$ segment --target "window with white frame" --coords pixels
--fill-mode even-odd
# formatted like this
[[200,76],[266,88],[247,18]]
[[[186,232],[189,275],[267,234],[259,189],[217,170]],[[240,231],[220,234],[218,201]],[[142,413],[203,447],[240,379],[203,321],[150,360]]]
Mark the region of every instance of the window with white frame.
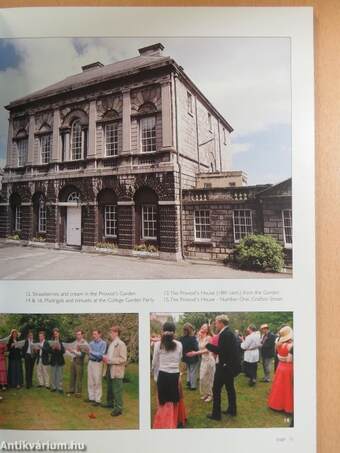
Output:
[[118,123],[116,122],[114,123],[109,123],[105,125],[105,148],[106,156],[114,156],[118,154]]
[[18,166],[20,167],[25,165],[27,161],[28,147],[28,140],[27,138],[24,138],[17,140],[17,146]]
[[289,248],[292,247],[292,210],[290,209],[284,209],[286,210],[282,210],[283,226],[284,239],[285,247]]
[[14,213],[15,215],[14,223],[15,231],[20,231],[21,229],[21,207],[16,205]]
[[150,116],[141,118],[140,123],[140,132],[141,148],[142,152],[152,152],[156,151],[156,120],[155,116]]
[[235,242],[239,242],[240,240],[248,235],[253,233],[252,214],[251,210],[244,209],[242,210],[234,210],[233,213],[234,238]]
[[71,159],[74,160],[78,160],[82,158],[83,143],[82,136],[82,128],[79,120],[77,120],[73,122],[71,130]]
[[51,151],[52,143],[51,134],[45,134],[47,135],[42,135],[40,139],[41,153],[41,160],[42,164],[49,163],[51,159]]
[[105,237],[117,237],[117,213],[116,206],[114,205],[106,205],[104,208],[104,231]]
[[210,215],[210,211],[208,210],[195,210],[195,240],[198,241],[209,241],[211,238],[211,230]]
[[45,233],[46,231],[46,223],[47,219],[46,206],[43,202],[39,205],[38,214],[38,232],[41,233]]
[[143,205],[142,208],[142,238],[145,239],[150,239],[154,240],[157,239],[157,206],[155,205]]
[[192,115],[193,113],[193,97],[191,93],[189,92],[187,92],[187,105],[188,113]]

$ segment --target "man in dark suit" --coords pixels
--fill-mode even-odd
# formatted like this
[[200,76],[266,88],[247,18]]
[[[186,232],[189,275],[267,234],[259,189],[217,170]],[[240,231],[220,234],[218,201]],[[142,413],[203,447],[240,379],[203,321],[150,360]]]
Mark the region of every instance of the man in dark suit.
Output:
[[229,318],[225,315],[218,315],[215,320],[215,326],[218,332],[219,337],[217,346],[209,343],[205,347],[210,351],[217,354],[216,365],[213,388],[213,408],[212,413],[207,416],[209,419],[216,420],[221,420],[221,392],[224,385],[228,396],[228,408],[224,413],[231,416],[236,416],[237,412],[236,399],[236,393],[234,385],[234,378],[240,373],[240,359],[237,346],[237,342],[234,333],[229,330]]
[[25,374],[26,388],[28,389],[32,387],[32,383],[33,371],[35,359],[33,347],[33,332],[30,330],[27,335],[22,352],[24,360],[25,366]]
[[276,335],[270,331],[268,324],[263,324],[260,328],[262,336],[261,339],[261,353],[264,373],[264,377],[263,382],[270,383],[270,377],[271,373],[272,365],[275,355],[275,347]]

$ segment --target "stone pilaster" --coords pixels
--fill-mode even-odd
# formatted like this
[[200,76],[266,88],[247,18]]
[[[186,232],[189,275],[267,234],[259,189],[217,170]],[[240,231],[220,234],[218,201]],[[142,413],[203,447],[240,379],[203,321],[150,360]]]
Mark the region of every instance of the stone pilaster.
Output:
[[90,101],[89,112],[89,117],[88,138],[88,143],[87,156],[90,157],[94,157],[96,153],[96,102],[97,101],[94,100]]
[[170,82],[166,82],[161,85],[161,94],[162,116],[162,147],[165,148],[173,147],[174,143],[173,142],[172,115],[171,96],[171,91]]
[[13,120],[9,118],[8,131],[7,150],[6,162],[6,166],[10,167],[15,165],[15,159],[13,147]]
[[122,124],[122,153],[129,153],[131,150],[131,107],[130,90],[124,90],[123,93],[123,101]]
[[60,127],[60,113],[58,109],[55,109],[53,115],[53,125],[52,146],[52,157],[51,155],[52,162],[57,162],[61,160],[61,141],[59,129]]
[[34,134],[35,130],[35,120],[34,115],[30,115],[29,122],[29,127],[28,144],[27,163],[28,164],[33,164],[34,160],[34,152],[35,138]]
[[133,202],[118,202],[118,244],[119,248],[132,249],[135,244],[135,207]]

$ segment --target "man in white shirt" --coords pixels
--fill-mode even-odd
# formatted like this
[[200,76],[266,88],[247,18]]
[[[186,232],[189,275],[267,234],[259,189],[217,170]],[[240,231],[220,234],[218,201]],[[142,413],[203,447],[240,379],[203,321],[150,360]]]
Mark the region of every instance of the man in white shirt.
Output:
[[257,331],[256,326],[252,324],[247,327],[248,334],[245,339],[241,344],[241,348],[245,351],[244,354],[244,370],[247,377],[249,377],[249,386],[254,386],[257,381],[257,368],[260,357],[259,350],[261,346],[261,337],[260,332]]

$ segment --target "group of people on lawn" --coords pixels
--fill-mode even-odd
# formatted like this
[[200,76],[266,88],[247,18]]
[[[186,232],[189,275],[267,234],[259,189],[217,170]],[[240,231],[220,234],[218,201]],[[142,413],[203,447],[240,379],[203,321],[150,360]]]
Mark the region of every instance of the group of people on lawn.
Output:
[[264,375],[263,382],[269,383],[271,379],[272,367],[275,363],[274,380],[269,394],[268,403],[269,408],[289,414],[293,414],[293,331],[288,325],[282,326],[277,336],[270,331],[268,324],[263,324],[259,330],[252,324],[247,327],[244,337],[237,331],[233,332],[229,327],[229,318],[225,315],[216,316],[215,323],[216,334],[212,333],[210,325],[206,323],[195,333],[193,326],[187,322],[183,328],[183,336],[176,338],[175,333],[176,328],[174,323],[168,321],[163,325],[160,337],[154,336],[150,339],[154,349],[152,363],[152,370],[157,386],[157,401],[158,405],[153,424],[153,428],[175,428],[184,426],[187,418],[180,371],[182,361],[186,367],[186,384],[189,391],[196,391],[198,379],[201,400],[207,403],[212,402],[212,412],[206,416],[213,420],[221,420],[222,416],[221,403],[221,395],[223,387],[227,388],[228,408],[222,413],[232,417],[237,416],[236,394],[234,382],[235,377],[242,371],[249,379],[248,384],[252,387],[256,385],[258,363],[262,360]]
[[[25,341],[19,341],[19,333],[15,328],[11,332],[8,342],[0,341],[0,385],[2,389],[11,388],[21,389],[24,382],[22,362],[24,359],[26,389],[32,388],[33,372],[35,368],[39,388],[44,388],[54,392],[63,393],[63,379],[65,360],[65,355],[69,356],[71,360],[70,378],[68,396],[74,396],[78,398],[82,397],[82,386],[86,355],[88,357],[87,372],[88,397],[85,401],[95,406],[102,406],[112,409],[111,416],[118,416],[122,414],[123,408],[123,382],[127,360],[127,346],[120,338],[121,328],[115,324],[110,330],[109,335],[111,340],[109,344],[102,339],[102,334],[100,330],[96,329],[92,331],[92,339],[89,343],[85,340],[84,331],[79,328],[75,333],[75,341],[71,343],[65,343],[61,340],[59,328],[54,328],[52,332],[52,340],[48,341],[44,331],[38,332],[38,343],[34,342],[33,331],[29,331]],[[107,379],[107,402],[101,405],[103,376]],[[6,368],[6,352],[8,356],[8,363]]]

